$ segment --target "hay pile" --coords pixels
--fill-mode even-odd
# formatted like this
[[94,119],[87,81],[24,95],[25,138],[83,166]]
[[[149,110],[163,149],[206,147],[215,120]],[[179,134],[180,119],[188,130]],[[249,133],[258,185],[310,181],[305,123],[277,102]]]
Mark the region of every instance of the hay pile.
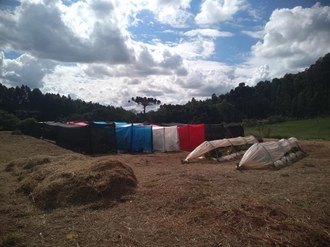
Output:
[[59,207],[64,207],[72,204],[77,205],[97,201],[102,199],[111,200],[118,200],[124,195],[132,193],[137,185],[137,180],[132,169],[127,165],[115,160],[91,158],[76,154],[71,154],[60,156],[36,156],[28,158],[15,160],[6,165],[6,171],[10,172],[14,175],[18,177],[19,183],[17,191],[27,194],[36,205],[44,209],[51,209]]

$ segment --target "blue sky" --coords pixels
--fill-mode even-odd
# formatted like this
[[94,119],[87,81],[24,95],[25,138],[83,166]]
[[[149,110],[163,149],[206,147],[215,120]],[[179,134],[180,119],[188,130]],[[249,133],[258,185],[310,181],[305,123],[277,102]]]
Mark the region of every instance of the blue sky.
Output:
[[128,99],[137,96],[155,97],[163,103],[184,104],[192,98],[203,99],[210,97],[214,93],[218,95],[225,93],[242,82],[252,86],[261,80],[268,80],[301,71],[312,64],[320,57],[330,52],[330,1],[285,0],[153,0],[85,0],[81,1],[59,0],[0,0],[0,82],[9,87],[24,84],[45,92],[56,93],[108,105],[121,106],[127,109],[134,109],[134,105],[128,103]]

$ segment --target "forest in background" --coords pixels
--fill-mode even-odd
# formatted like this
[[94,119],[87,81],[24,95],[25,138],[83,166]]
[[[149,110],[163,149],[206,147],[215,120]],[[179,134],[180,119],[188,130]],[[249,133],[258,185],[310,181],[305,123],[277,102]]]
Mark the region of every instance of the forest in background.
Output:
[[74,100],[69,97],[48,93],[44,94],[38,89],[32,89],[24,85],[17,87],[8,88],[0,83],[0,130],[12,130],[27,121],[115,121],[161,123],[222,123],[241,122],[252,123],[261,119],[273,119],[278,120],[290,118],[295,119],[311,118],[330,115],[330,52],[305,70],[296,74],[287,74],[282,78],[275,78],[270,81],[261,81],[254,86],[248,86],[243,82],[226,94],[218,95],[214,94],[205,100],[197,100],[193,98],[184,105],[161,104],[158,110],[144,113],[138,113],[126,110],[122,107],[106,106],[97,103]]

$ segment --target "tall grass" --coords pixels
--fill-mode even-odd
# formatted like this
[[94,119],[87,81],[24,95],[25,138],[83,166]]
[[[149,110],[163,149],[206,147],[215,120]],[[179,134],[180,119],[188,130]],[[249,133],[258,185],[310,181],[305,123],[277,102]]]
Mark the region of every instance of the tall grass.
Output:
[[267,124],[259,126],[249,127],[245,127],[245,135],[252,135],[265,137],[278,138],[288,138],[293,136],[299,139],[317,139],[330,140],[330,116],[325,118],[321,118],[302,120],[297,120],[274,124]]

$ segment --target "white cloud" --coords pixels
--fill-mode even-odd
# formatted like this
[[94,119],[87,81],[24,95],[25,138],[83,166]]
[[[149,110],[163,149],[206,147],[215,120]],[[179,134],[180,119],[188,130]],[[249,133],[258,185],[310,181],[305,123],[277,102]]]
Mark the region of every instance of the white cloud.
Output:
[[4,54],[1,50],[0,55],[0,76],[2,76],[3,72],[3,67],[4,61],[5,57],[4,59]]
[[204,0],[201,6],[201,12],[196,15],[195,20],[198,25],[210,25],[217,24],[221,22],[232,20],[233,16],[240,10],[244,8],[245,4],[245,0]]
[[180,7],[184,9],[190,8],[190,4],[191,0],[156,0],[154,1],[158,4],[157,5],[162,7],[167,5],[168,7],[168,5],[176,7]]
[[173,27],[178,28],[183,28],[188,27],[188,24],[187,23],[190,18],[192,18],[192,14],[189,13],[189,12],[179,9],[173,8],[175,7],[170,6],[162,9],[157,13],[157,20],[162,23],[165,24],[167,24]]
[[140,77],[152,75],[168,75],[175,74],[181,76],[188,74],[184,65],[182,57],[178,54],[170,47],[163,45],[158,47],[154,45],[147,45],[140,43],[135,43],[135,48],[136,56],[133,63],[126,65],[119,65],[95,64],[82,65],[83,70],[87,76],[99,78],[110,77]]
[[141,81],[140,80],[135,78],[136,79],[127,79],[127,84],[130,85],[137,85],[141,83]]
[[187,77],[187,78],[185,81],[181,80],[183,88],[190,89],[196,89],[200,88],[203,84],[205,77],[201,71],[192,70]]
[[232,79],[234,71],[233,67],[217,62],[205,61],[200,60],[196,61],[187,61],[188,73],[187,78],[178,78],[177,82],[179,86],[185,89],[186,99],[190,99],[192,95],[197,98],[202,99],[208,98],[214,93],[218,95],[228,92],[232,88],[236,86]]
[[[241,66],[235,69],[236,81],[240,82],[244,82],[252,86],[256,83],[260,81],[270,80],[272,79],[270,76],[269,66],[266,64],[264,65],[262,65],[256,68],[248,66]],[[246,81],[246,75],[250,75],[248,79]]]
[[149,10],[153,12],[156,18],[160,23],[169,25],[175,28],[183,28],[188,27],[188,21],[193,18],[193,15],[186,10],[190,8],[190,4],[191,0],[160,0],[150,1],[146,0],[147,4],[146,5]]
[[233,36],[233,33],[220,31],[215,29],[196,29],[188,31],[183,34],[185,36],[193,37],[198,36],[211,37],[215,38],[220,37],[229,37]]
[[249,36],[250,37],[257,39],[262,39],[264,36],[264,31],[262,30],[259,31],[255,31],[243,30],[242,33]]
[[[9,85],[19,85],[23,83],[33,87],[39,87],[44,92],[58,93],[85,100],[129,108],[134,107],[127,102],[131,97],[140,96],[154,97],[165,103],[184,104],[193,97],[200,99],[208,98],[214,93],[218,95],[226,92],[243,81],[252,84],[258,81],[280,76],[288,72],[295,72],[310,65],[319,57],[330,51],[329,16],[330,8],[316,5],[311,8],[278,9],[274,11],[268,22],[261,30],[260,23],[247,29],[244,25],[252,14],[245,13],[243,22],[233,19],[240,10],[251,11],[251,6],[242,0],[203,0],[200,11],[194,19],[198,25],[211,28],[198,28],[194,25],[190,30],[171,29],[168,25],[172,27],[186,27],[191,24],[192,17],[191,0],[124,0],[84,0],[65,5],[59,0],[50,1],[42,0],[23,0],[20,7],[0,10],[0,50],[18,52],[24,54],[16,59],[10,59],[0,56],[0,76]],[[207,59],[215,59],[217,54],[216,48],[221,42],[217,43],[221,37],[238,37],[233,32],[220,31],[219,23],[232,20],[230,29],[260,40],[251,49],[250,55],[243,65],[228,65]],[[158,31],[153,40],[133,40],[139,36],[132,33],[130,27],[147,20],[141,19],[146,11],[149,15],[147,19]],[[166,42],[161,42],[165,36],[170,37]]]
[[180,42],[179,43],[171,44],[171,48],[176,54],[180,55],[183,59],[192,60],[203,59],[207,59],[215,53],[215,42],[213,38],[208,37],[196,36],[197,37],[193,37],[189,40],[180,40]]
[[11,60],[5,58],[1,51],[0,62],[0,78],[2,78],[7,85],[14,86],[19,86],[24,84],[32,88],[38,88],[42,87],[44,83],[43,79],[46,74],[51,72],[55,66],[55,63],[48,61],[43,60],[39,60],[27,54],[22,55],[16,59]]
[[[264,29],[264,35],[263,39],[255,44],[251,49],[251,56],[245,64],[252,68],[248,72],[254,71],[252,77],[245,76],[247,81],[256,82],[265,77],[266,73],[268,78],[282,77],[287,73],[295,73],[304,69],[312,64],[319,58],[330,52],[330,7],[317,4],[310,8],[296,7],[292,9],[276,9],[272,14]],[[242,65],[238,70],[241,77],[243,72],[246,68]],[[262,72],[266,67],[267,73]]]
[[76,98],[86,101],[98,102],[105,105],[110,104],[120,106],[122,95],[126,88],[120,83],[124,82],[127,83],[124,78],[120,79],[103,78],[91,78],[86,75],[81,66],[68,66],[58,65],[54,70],[54,72],[45,76],[44,80],[45,82],[44,87],[40,89],[45,93],[47,92],[52,93],[58,93],[62,95],[74,94]]
[[[182,76],[174,74],[163,75],[127,76],[122,75],[117,77],[108,76],[96,77],[97,71],[92,77],[86,73],[86,67],[91,65],[73,66],[67,66],[57,65],[53,73],[47,75],[44,79],[45,83],[43,88],[40,89],[44,92],[57,93],[65,95],[69,94],[86,101],[98,102],[102,104],[120,106],[130,109],[136,106],[128,103],[128,100],[133,97],[142,95],[159,99],[163,103],[170,104],[183,104],[190,100],[192,96],[200,99],[204,99],[210,97],[214,93],[218,94],[225,93],[234,86],[232,82],[233,67],[221,63],[204,61],[183,61],[187,69],[187,76]],[[168,54],[163,56],[173,57]],[[69,81],[71,83],[64,83]]]
[[23,1],[21,5],[10,12],[4,10],[0,10],[2,26],[0,24],[1,42],[0,48],[15,50],[28,53],[36,57],[65,62],[83,62],[87,63],[96,62],[103,62],[112,64],[117,63],[127,63],[131,62],[130,51],[126,44],[128,37],[125,37],[120,28],[114,12],[114,8],[111,4],[100,1],[92,1],[88,7],[86,6],[87,2],[80,2],[67,7],[58,1],[36,2]]

